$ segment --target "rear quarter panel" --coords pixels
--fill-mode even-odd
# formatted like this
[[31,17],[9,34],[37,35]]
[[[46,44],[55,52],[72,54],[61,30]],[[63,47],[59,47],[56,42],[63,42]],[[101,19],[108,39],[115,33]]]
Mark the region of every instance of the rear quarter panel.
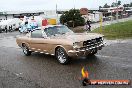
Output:
[[17,36],[16,41],[19,47],[22,47],[23,42],[25,44],[26,44],[27,47],[29,47],[29,38],[27,37],[18,37]]

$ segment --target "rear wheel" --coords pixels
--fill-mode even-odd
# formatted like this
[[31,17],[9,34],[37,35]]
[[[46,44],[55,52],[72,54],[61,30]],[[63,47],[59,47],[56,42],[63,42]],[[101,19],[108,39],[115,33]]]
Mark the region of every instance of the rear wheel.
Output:
[[56,54],[55,52],[56,56],[56,57],[60,64],[68,64],[69,60],[68,54],[66,52],[63,48],[60,47],[56,49]]
[[31,51],[29,51],[28,46],[27,48],[26,44],[23,44],[22,46],[23,52],[26,56],[30,56],[31,55]]

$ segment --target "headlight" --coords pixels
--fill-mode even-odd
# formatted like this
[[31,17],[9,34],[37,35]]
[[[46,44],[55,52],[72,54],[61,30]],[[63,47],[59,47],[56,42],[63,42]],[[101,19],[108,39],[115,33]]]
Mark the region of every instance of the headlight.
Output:
[[75,42],[74,44],[73,42],[73,48],[79,48],[79,44],[81,44],[79,42]]

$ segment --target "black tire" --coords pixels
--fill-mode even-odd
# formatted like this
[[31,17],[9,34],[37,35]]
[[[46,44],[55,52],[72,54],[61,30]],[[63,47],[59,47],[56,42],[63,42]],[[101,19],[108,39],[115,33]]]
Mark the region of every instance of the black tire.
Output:
[[86,57],[93,56],[97,53],[97,50],[93,52],[86,56]]
[[55,55],[59,63],[64,65],[68,64],[70,60],[69,59],[68,55],[65,50],[61,47],[60,47],[56,49]]
[[28,46],[27,48],[26,44],[23,44],[22,46],[23,52],[26,56],[30,56],[31,55],[31,51],[29,51]]
[[92,56],[96,54],[98,52],[96,51],[92,52],[90,55]]

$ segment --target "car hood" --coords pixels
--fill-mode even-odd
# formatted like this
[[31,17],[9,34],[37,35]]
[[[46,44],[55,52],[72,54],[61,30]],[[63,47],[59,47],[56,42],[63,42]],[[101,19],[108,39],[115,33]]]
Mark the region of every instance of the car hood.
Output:
[[70,40],[74,42],[79,42],[93,39],[101,37],[103,37],[103,35],[95,33],[72,33],[74,34],[69,34],[57,35],[50,38],[61,39],[65,39]]

